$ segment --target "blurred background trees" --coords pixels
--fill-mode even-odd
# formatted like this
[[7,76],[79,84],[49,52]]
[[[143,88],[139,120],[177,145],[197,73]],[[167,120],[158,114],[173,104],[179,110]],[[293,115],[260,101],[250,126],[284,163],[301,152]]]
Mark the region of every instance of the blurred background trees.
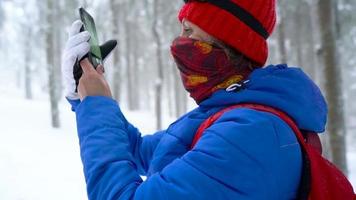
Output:
[[[66,100],[62,96],[62,86],[60,72],[61,52],[67,37],[66,31],[73,21],[78,18],[77,8],[83,6],[92,14],[96,21],[100,41],[118,39],[118,47],[106,63],[106,76],[111,86],[114,98],[131,111],[146,110],[156,113],[156,129],[164,128],[161,122],[168,118],[177,118],[196,105],[183,88],[177,70],[169,52],[171,41],[179,35],[180,29],[176,13],[183,3],[179,0],[44,0],[0,0],[0,59],[2,63],[1,69],[10,70],[18,89],[23,91],[24,98],[33,99],[46,93],[51,110],[52,127],[61,127],[58,104]],[[347,172],[346,153],[347,147],[351,148],[356,136],[356,106],[353,102],[356,98],[356,13],[356,0],[281,0],[278,6],[278,25],[269,41],[270,45],[270,57],[268,63],[287,63],[292,66],[301,66],[322,89],[328,101],[330,111],[327,132],[323,139],[326,155]]]

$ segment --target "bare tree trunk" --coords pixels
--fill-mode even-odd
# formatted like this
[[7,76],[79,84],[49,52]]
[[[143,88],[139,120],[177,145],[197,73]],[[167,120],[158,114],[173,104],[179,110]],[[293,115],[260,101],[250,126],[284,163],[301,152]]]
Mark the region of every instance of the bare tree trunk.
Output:
[[132,40],[132,47],[133,45],[132,52],[132,60],[133,64],[131,67],[131,73],[132,79],[131,77],[132,85],[132,92],[131,90],[132,98],[132,110],[139,110],[140,108],[139,99],[141,98],[138,98],[140,93],[141,85],[141,78],[140,80],[138,69],[139,69],[138,64],[139,55],[138,52],[139,47],[138,43],[139,37],[137,29],[139,28],[137,25],[139,22],[136,21],[131,24],[132,27],[130,28],[133,29]]
[[340,37],[341,35],[341,27],[342,25],[340,21],[340,17],[338,9],[338,1],[340,0],[333,0],[333,12],[334,16],[335,30],[335,37],[336,39]]
[[153,6],[154,10],[153,15],[153,25],[152,29],[155,42],[157,46],[156,47],[157,64],[158,70],[158,76],[156,81],[155,82],[155,91],[156,95],[155,98],[156,121],[156,126],[157,130],[163,129],[162,128],[162,108],[161,110],[162,104],[162,92],[163,72],[162,49],[162,43],[161,45],[160,35],[158,31],[159,30],[158,23],[158,9],[159,5],[158,4],[158,0],[153,0]]
[[298,2],[297,5],[294,18],[295,28],[295,43],[296,47],[297,63],[298,66],[304,66],[303,63],[303,49],[302,51],[303,45],[302,36],[303,32],[302,32],[301,28],[303,24],[301,22],[301,13],[300,15],[301,2]]
[[[128,18],[127,15],[124,24],[125,24],[126,40],[125,38],[126,45],[126,49],[125,53],[126,61],[126,68],[127,88],[127,101],[128,109],[132,111],[133,110],[133,92],[134,88],[133,88],[132,62],[132,55],[131,57],[132,47],[131,43],[132,37],[132,29]],[[129,9],[129,5],[127,5],[127,9]]]
[[346,175],[348,172],[346,159],[345,126],[343,104],[343,95],[341,73],[341,69],[338,65],[337,49],[335,43],[335,27],[333,15],[333,0],[318,0],[318,11],[322,44],[321,54],[324,61],[325,69],[325,76],[326,84],[325,82],[326,96],[329,105],[328,126],[328,132],[330,137],[330,141],[332,153],[332,160]]
[[169,116],[174,116],[174,93],[178,91],[174,90],[174,76],[175,74],[173,72],[174,66],[172,66],[172,64],[166,62],[167,67],[168,65],[166,72],[165,77],[169,77],[166,79],[167,85],[167,87],[166,92],[167,90],[168,108]]
[[122,100],[121,99],[121,89],[122,81],[121,76],[122,66],[120,66],[120,53],[121,55],[120,48],[120,41],[118,40],[119,36],[119,31],[121,15],[121,8],[120,4],[118,0],[110,0],[110,5],[112,17],[113,33],[113,37],[117,38],[118,42],[118,47],[115,51],[113,55],[113,97],[118,101]]
[[56,67],[54,58],[55,54],[55,45],[54,26],[53,28],[55,20],[53,13],[53,11],[57,8],[54,8],[53,0],[47,0],[47,5],[45,10],[46,14],[46,19],[48,20],[46,24],[45,44],[48,72],[48,82],[50,101],[51,113],[51,117],[52,127],[57,128],[61,127],[60,126],[59,112],[58,105],[58,99],[56,95],[57,86],[56,77],[59,74],[56,74]]
[[24,55],[25,74],[24,72],[25,78],[24,76],[25,84],[25,98],[27,99],[31,99],[33,98],[32,91],[32,81],[31,62],[31,49],[32,51],[31,44],[32,35],[31,32],[31,28],[27,27],[25,29],[26,35],[29,37],[25,40],[25,44],[24,49],[25,49],[24,53],[25,57]]
[[[139,95],[140,85],[138,77],[138,57],[139,59],[138,50],[139,48],[138,43],[139,37],[138,32],[139,28],[137,25],[138,22],[136,17],[128,16],[129,17],[125,20],[126,24],[127,35],[126,39],[128,47],[127,48],[127,54],[128,66],[127,70],[128,86],[128,95],[129,103],[128,101],[129,110],[134,111],[139,109]],[[134,16],[138,15],[136,5],[136,1],[129,1],[127,10],[130,10]]]
[[[175,94],[175,116],[178,118],[181,114],[181,105],[182,105],[180,101],[182,99],[181,96],[182,96],[180,90],[179,85],[182,84],[182,83],[178,75],[177,74],[174,78],[174,90],[177,91],[173,94]],[[175,71],[177,71],[176,69]]]
[[55,96],[57,103],[59,102],[62,96],[62,84],[61,67],[60,69],[61,63],[61,56],[55,56],[58,55],[62,55],[62,38],[64,33],[65,33],[62,29],[61,24],[63,24],[62,10],[60,3],[60,1],[56,0],[57,1],[53,1],[54,6],[53,15],[54,19],[52,23],[53,23],[52,30],[54,33],[54,52],[53,57],[55,58],[54,61],[54,73],[55,89]]
[[312,18],[313,18],[312,14],[313,10],[312,7],[312,3],[308,2],[302,2],[302,7],[303,13],[302,17],[303,17],[302,21],[304,22],[304,27],[303,31],[305,36],[305,47],[306,49],[304,50],[305,54],[306,62],[306,66],[304,66],[307,72],[312,78],[315,81],[317,76],[316,73],[317,66],[316,62],[315,43],[316,45],[315,38],[315,33],[316,27],[313,27],[313,23]]
[[[323,63],[323,57],[321,52],[321,48],[320,44],[322,43],[321,40],[320,21],[318,13],[318,7],[317,5],[319,0],[310,0],[310,2],[312,2],[311,12],[312,20],[311,18],[312,24],[312,26],[317,30],[319,31],[315,31],[315,43],[317,44],[315,50],[316,68],[320,70],[315,70],[316,82],[318,84],[322,91],[325,91],[325,86],[324,69],[325,67]],[[323,134],[320,136],[323,148],[323,156],[330,160],[332,160],[332,156],[330,142],[330,135],[328,134]]]
[[278,26],[278,45],[279,49],[280,61],[282,63],[287,63],[287,53],[285,41],[286,40],[285,35],[285,14],[283,5],[283,1],[280,1],[278,5],[280,17],[279,16],[280,20]]

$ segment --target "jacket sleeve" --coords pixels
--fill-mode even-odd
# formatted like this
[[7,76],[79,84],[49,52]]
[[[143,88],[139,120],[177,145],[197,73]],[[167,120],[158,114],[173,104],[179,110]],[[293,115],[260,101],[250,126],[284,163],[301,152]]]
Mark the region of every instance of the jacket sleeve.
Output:
[[[74,100],[68,100],[72,106],[72,110],[75,111],[80,107],[85,107],[86,115],[92,115],[92,117],[97,117],[98,120],[100,120],[101,116],[97,116],[91,111],[94,111],[90,105],[95,105],[95,102],[99,104],[107,104],[107,106],[101,107],[101,113],[106,114],[110,117],[110,112],[115,112],[117,119],[106,122],[119,125],[128,137],[128,147],[129,151],[132,155],[133,160],[136,167],[140,175],[146,175],[153,153],[155,149],[161,138],[165,132],[165,130],[156,133],[151,135],[141,136],[141,132],[127,120],[114,100],[108,98],[102,97],[90,97],[86,100],[94,102],[94,104],[90,104],[88,108],[85,104],[80,106],[80,100],[72,101]],[[79,130],[79,118],[77,117],[78,132]],[[119,108],[116,110],[111,110],[113,105],[115,105],[115,108]]]
[[[139,175],[137,166],[130,150],[129,139],[124,121],[120,116],[120,110],[116,102],[108,98],[100,97],[87,97],[79,106],[77,112],[78,133],[80,142],[81,156],[83,163],[89,199],[122,200],[150,200],[213,199],[266,199],[276,199],[277,191],[273,176],[268,169],[269,165],[264,163],[271,162],[269,156],[274,153],[265,149],[274,149],[267,145],[274,145],[274,141],[268,142],[264,140],[276,134],[273,125],[267,121],[256,121],[256,116],[252,116],[247,119],[242,117],[238,119],[223,118],[205,131],[203,136],[192,150],[167,165],[161,172],[151,175],[144,183]],[[254,145],[256,140],[261,141],[259,145]],[[233,116],[244,116],[241,113]]]

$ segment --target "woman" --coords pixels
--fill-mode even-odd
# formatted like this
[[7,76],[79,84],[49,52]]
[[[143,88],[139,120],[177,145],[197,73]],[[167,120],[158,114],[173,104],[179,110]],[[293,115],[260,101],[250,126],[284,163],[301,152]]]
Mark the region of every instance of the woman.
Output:
[[[190,149],[193,138],[199,126],[210,116],[222,109],[240,103],[256,103],[281,109],[294,119],[300,129],[323,133],[325,127],[327,110],[325,101],[318,87],[298,68],[290,68],[285,65],[262,67],[266,62],[268,51],[266,40],[276,24],[275,0],[252,0],[214,1],[203,2],[197,1],[186,2],[179,14],[179,19],[182,23],[182,35],[172,42],[171,51],[180,71],[184,86],[199,106],[183,116],[164,130],[151,135],[142,137],[139,131],[125,119],[116,101],[111,98],[111,93],[103,74],[102,65],[95,70],[86,58],[80,63],[83,71],[78,88],[79,94],[75,92],[75,82],[73,74],[73,66],[76,59],[81,59],[89,50],[88,40],[90,36],[86,33],[78,33],[82,25],[79,21],[73,24],[63,59],[63,74],[67,83],[67,96],[76,113],[81,152],[89,199],[150,199],[154,200],[203,199],[239,199],[258,200],[295,199],[297,196],[302,167],[301,150],[294,133],[283,120],[272,114],[245,108],[234,109],[225,113],[206,130],[194,148]],[[147,180],[143,182],[139,175],[147,175]]]

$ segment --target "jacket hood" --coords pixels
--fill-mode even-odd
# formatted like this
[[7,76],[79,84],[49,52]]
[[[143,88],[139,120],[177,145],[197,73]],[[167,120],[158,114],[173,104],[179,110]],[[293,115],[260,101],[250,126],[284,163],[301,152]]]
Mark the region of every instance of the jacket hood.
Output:
[[237,92],[228,92],[225,90],[219,90],[198,105],[200,109],[208,109],[214,107],[224,107],[235,104],[242,103],[254,103],[261,104],[277,108],[287,113],[296,123],[300,129],[316,132],[324,132],[327,119],[327,104],[319,88],[300,68],[290,67],[286,65],[271,65],[264,68],[258,69],[251,73],[246,84],[243,89]]

